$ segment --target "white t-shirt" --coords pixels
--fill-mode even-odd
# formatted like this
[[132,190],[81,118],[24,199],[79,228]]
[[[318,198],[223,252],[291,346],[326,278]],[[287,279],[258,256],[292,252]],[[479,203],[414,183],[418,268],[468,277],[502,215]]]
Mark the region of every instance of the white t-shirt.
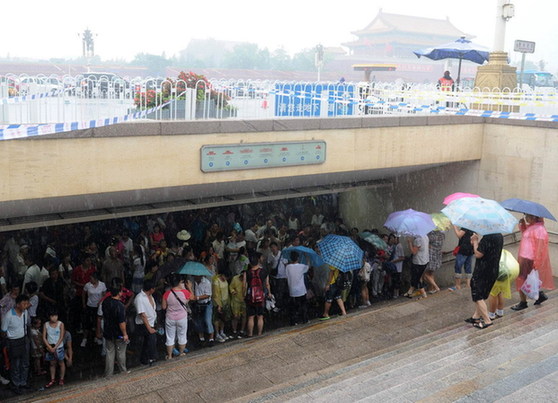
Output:
[[135,319],[135,323],[139,325],[144,323],[139,314],[143,313],[147,316],[147,320],[151,327],[155,326],[156,317],[157,317],[155,306],[151,304],[148,296],[143,290],[135,297],[134,304],[136,308],[137,314]]
[[36,313],[39,301],[39,299],[38,295],[34,295],[30,297],[29,300],[30,305],[28,309],[29,316],[32,317],[32,318],[37,316]]
[[424,236],[416,236],[413,241],[414,246],[419,247],[419,251],[414,255],[413,254],[412,262],[417,265],[424,265],[428,264],[429,260],[429,242],[428,238],[425,234]]
[[87,292],[87,306],[97,308],[100,301],[104,293],[107,289],[105,285],[106,284],[101,281],[100,280],[95,288],[91,282],[86,283],[84,287],[84,292]]
[[298,297],[306,295],[307,290],[304,281],[304,274],[309,271],[309,266],[299,263],[294,263],[286,265],[286,273],[290,296],[293,297]]
[[203,295],[207,295],[210,297],[202,300],[198,300],[199,305],[200,304],[205,304],[211,302],[212,291],[212,287],[211,283],[206,277],[202,277],[200,282],[198,285],[198,283],[194,281],[194,293],[196,297],[198,297]]
[[[405,256],[403,245],[399,242],[396,246],[394,256],[394,260],[397,259],[404,258]],[[394,264],[398,273],[401,273],[403,268],[403,260],[400,261],[395,263]]]

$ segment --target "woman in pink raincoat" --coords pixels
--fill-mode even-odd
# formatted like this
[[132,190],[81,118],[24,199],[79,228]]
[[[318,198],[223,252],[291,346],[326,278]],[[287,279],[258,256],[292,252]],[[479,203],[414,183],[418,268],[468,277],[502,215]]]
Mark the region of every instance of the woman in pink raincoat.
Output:
[[[520,273],[516,280],[516,285],[520,295],[520,302],[511,308],[517,311],[527,308],[527,296],[521,291],[521,287],[532,269],[536,269],[542,282],[541,287],[548,290],[554,289],[554,285],[548,250],[548,244],[549,240],[547,231],[545,227],[543,218],[526,214],[525,219],[521,219],[519,223],[519,228],[522,233],[522,237],[519,248],[518,257],[518,261],[520,265]],[[533,303],[538,306],[548,298],[541,289],[538,299]]]

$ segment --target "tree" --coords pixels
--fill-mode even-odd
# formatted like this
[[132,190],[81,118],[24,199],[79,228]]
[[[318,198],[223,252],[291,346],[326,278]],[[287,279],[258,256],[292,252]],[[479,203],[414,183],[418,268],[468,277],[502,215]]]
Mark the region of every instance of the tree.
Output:
[[147,68],[150,74],[164,76],[165,72],[165,68],[171,65],[171,61],[163,56],[156,55],[144,53],[138,53],[135,57],[130,64],[138,66],[143,66]]

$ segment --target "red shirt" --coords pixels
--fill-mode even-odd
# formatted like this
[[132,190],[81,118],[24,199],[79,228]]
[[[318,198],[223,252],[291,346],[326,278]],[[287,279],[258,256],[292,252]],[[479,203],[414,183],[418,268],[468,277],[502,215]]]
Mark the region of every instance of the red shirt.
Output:
[[[122,287],[122,291],[120,300],[125,306],[129,300],[134,296],[134,293],[130,290],[124,287]],[[106,298],[111,297],[111,292],[107,291],[101,299],[99,303],[100,305]]]
[[[89,269],[85,271],[81,264],[72,271],[71,280],[84,285],[90,281],[90,277],[92,273],[96,272],[96,267],[92,264]],[[76,296],[82,297],[83,293],[83,286],[76,285]]]

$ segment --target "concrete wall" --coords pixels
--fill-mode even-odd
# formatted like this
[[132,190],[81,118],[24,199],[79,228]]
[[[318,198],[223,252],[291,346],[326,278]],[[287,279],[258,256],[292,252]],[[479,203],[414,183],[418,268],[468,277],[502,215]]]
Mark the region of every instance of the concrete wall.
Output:
[[[303,176],[371,170],[479,159],[481,154],[482,126],[469,119],[462,124],[444,125],[443,120],[430,125],[425,117],[400,123],[399,118],[385,119],[317,119],[280,121],[276,126],[261,122],[252,123],[234,121],[217,124],[208,121],[202,130],[192,130],[191,122],[173,123],[144,122],[82,131],[72,136],[54,136],[0,142],[0,170],[3,174],[0,189],[0,202],[116,192],[122,191],[139,192],[146,189],[164,189],[168,187],[187,186]],[[313,140],[325,140],[327,144],[327,158],[324,164],[311,166],[205,173],[200,170],[200,148],[204,145]]]
[[[482,157],[480,167],[478,189],[479,194],[497,200],[502,200],[513,197],[536,201],[544,205],[558,218],[558,132],[557,128],[509,124],[504,125],[494,123],[486,124]],[[558,223],[551,220],[546,220],[546,226],[550,231],[558,232]]]

